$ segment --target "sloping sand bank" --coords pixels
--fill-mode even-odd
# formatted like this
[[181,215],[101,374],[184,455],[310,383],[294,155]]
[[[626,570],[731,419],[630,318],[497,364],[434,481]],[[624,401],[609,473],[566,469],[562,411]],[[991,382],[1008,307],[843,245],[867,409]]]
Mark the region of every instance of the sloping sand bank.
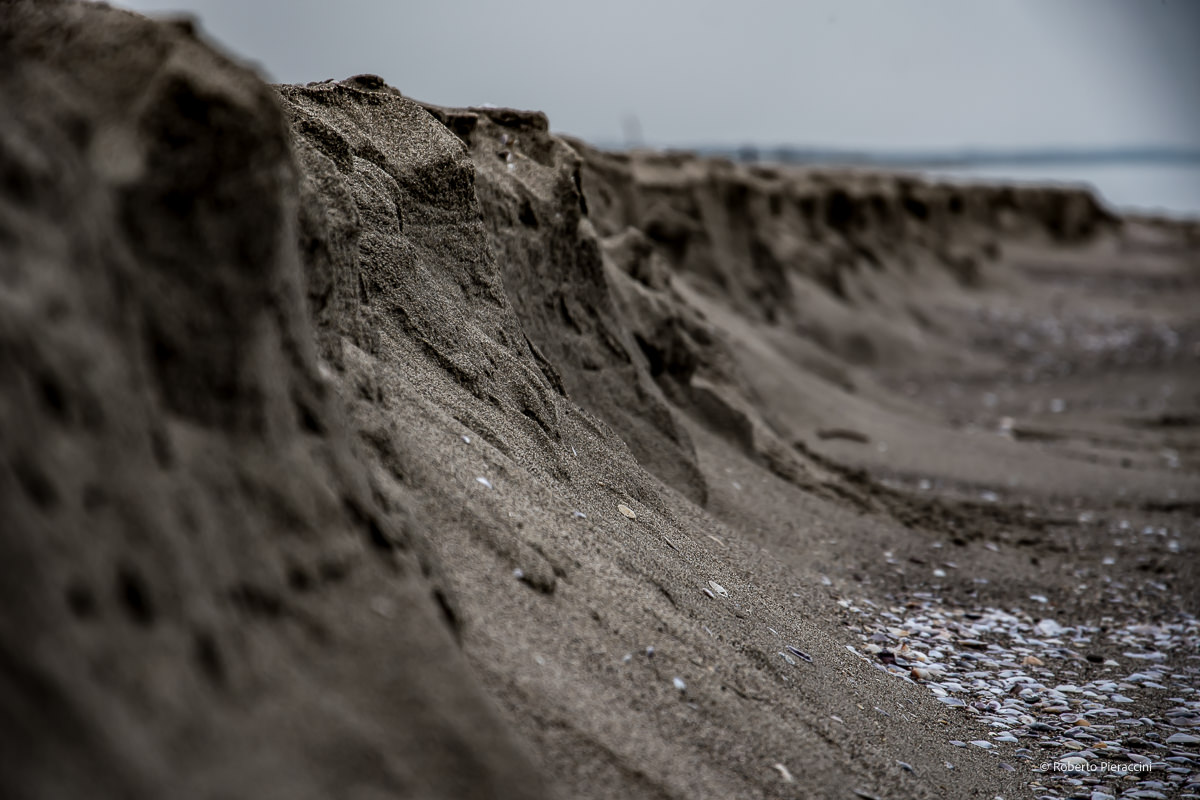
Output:
[[[1082,189],[933,186],[910,177],[751,168],[679,154],[611,154],[551,133],[545,115],[508,109],[447,109],[415,103],[377,77],[273,88],[205,43],[193,29],[88,4],[16,2],[0,16],[0,368],[0,794],[5,797],[530,798],[1022,797],[1126,790],[1185,794],[1197,765],[1197,531],[1200,521],[1200,232],[1195,225],[1114,217]],[[1118,775],[1039,770],[1067,758],[1150,768]]]

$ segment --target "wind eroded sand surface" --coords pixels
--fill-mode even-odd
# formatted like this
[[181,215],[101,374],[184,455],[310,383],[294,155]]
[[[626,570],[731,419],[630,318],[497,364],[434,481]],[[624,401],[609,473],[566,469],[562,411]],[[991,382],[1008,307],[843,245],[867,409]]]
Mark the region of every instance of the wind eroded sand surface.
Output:
[[1082,790],[1036,767],[1069,757],[1153,767],[1115,785],[1180,794],[1196,761],[1196,542],[1200,429],[1200,238],[1194,225],[1113,217],[1083,189],[937,186],[903,176],[753,168],[681,154],[607,153],[554,133],[538,112],[423,106],[376,77],[272,88],[198,39],[194,30],[92,5],[18,3],[4,19],[3,136],[0,495],[4,507],[0,771],[6,796],[525,797],[1016,797]]

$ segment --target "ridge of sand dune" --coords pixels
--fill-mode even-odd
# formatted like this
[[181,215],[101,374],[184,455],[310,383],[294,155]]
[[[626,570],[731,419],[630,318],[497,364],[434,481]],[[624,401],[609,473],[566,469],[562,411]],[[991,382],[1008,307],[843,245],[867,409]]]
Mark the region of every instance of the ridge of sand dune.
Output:
[[[19,2],[0,17],[0,168],[0,443],[0,570],[0,793],[7,797],[1018,797],[1051,782],[995,733],[985,693],[950,708],[921,674],[897,666],[900,619],[914,615],[914,647],[935,630],[971,655],[954,661],[987,676],[984,636],[1056,635],[1101,620],[1180,674],[1196,676],[1197,363],[1200,353],[1195,225],[1117,218],[1081,188],[955,187],[899,176],[751,168],[682,154],[608,153],[551,133],[544,114],[506,109],[450,109],[416,103],[376,76],[273,89],[199,40],[194,29],[89,4]],[[1106,681],[1125,650],[1099,635],[1042,652],[1040,680]],[[1134,708],[1167,726],[1191,719],[1134,686]],[[1053,760],[1066,745],[1023,742]]]

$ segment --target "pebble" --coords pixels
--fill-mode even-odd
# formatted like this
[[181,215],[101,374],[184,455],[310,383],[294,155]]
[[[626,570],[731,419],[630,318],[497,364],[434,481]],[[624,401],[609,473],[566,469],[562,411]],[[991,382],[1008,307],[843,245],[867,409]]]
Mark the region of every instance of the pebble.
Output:
[[489,489],[493,489],[493,484],[485,477],[480,476],[476,478],[477,482]]
[[676,690],[680,692],[685,692],[687,688],[686,683],[682,679],[678,677],[673,677],[673,685]]
[[[1114,616],[1088,624],[1070,624],[1017,609],[956,608],[927,591],[890,606],[838,598],[846,614],[858,616],[859,647],[845,645],[848,652],[901,679],[926,687],[939,703],[987,738],[949,741],[952,746],[985,748],[1026,769],[1053,763],[1076,766],[1076,770],[1034,770],[1033,797],[1102,799],[1175,797],[1190,781],[1195,787],[1184,792],[1200,797],[1200,668],[1200,620],[1178,608],[1154,620],[1118,617],[1121,606],[1114,603]],[[1078,766],[1104,764],[1150,767],[1150,773],[1113,769],[1081,771]],[[1115,660],[1096,655],[1107,651],[1123,654]]]
[[395,613],[395,603],[387,597],[377,596],[371,599],[369,606],[371,610],[378,615],[384,618],[389,619],[393,617]]
[[715,594],[724,597],[728,597],[728,591],[721,585],[713,580],[709,580],[708,585]]
[[637,520],[637,513],[631,508],[624,504],[618,504],[618,511],[623,515],[632,520]]

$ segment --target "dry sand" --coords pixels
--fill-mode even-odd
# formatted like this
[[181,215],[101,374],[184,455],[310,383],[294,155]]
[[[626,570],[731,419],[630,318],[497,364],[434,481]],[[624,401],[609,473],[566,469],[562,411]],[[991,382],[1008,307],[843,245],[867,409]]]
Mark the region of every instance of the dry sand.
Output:
[[[1198,647],[1197,536],[1200,521],[1200,227],[1113,216],[1084,189],[939,186],[903,176],[752,168],[680,154],[608,153],[551,133],[544,115],[507,109],[447,109],[415,103],[377,77],[273,88],[211,48],[188,23],[159,23],[93,4],[12,2],[0,16],[0,471],[0,794],[5,797],[694,798],[1088,796],[1106,786],[1034,769],[1081,750],[1128,765],[1144,752],[1154,769],[1114,785],[1167,796],[1195,793]],[[1040,684],[1037,702],[987,691],[1007,672]],[[1121,718],[1139,726],[1075,740],[1084,713],[1098,732],[1124,696]],[[1004,702],[1052,725],[995,723]],[[913,671],[935,662],[974,687]]]

